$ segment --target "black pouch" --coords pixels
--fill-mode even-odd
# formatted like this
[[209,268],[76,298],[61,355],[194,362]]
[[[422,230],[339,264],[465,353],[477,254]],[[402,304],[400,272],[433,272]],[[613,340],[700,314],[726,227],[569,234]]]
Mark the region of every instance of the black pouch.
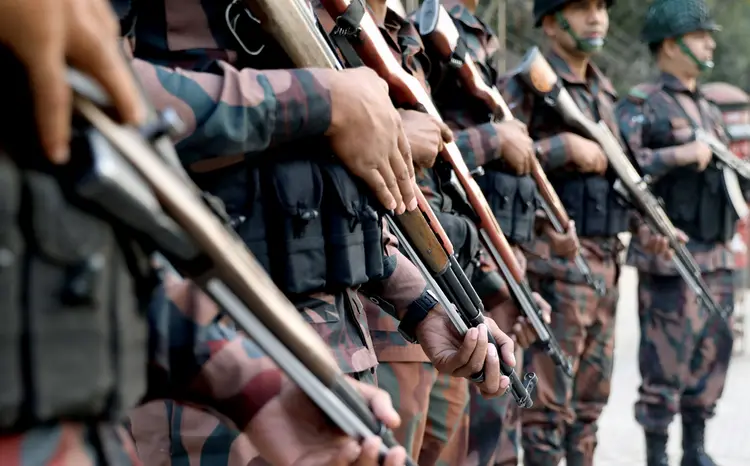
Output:
[[277,268],[272,266],[277,283],[284,292],[300,294],[324,288],[326,281],[326,255],[323,222],[320,209],[323,195],[323,181],[318,165],[306,160],[298,160],[275,165],[271,170],[271,188],[274,192],[275,205],[266,212],[266,220],[272,226],[269,239],[273,263],[281,266]]
[[614,236],[622,232],[628,231],[630,218],[629,213],[629,209],[617,193],[614,188],[610,185],[608,196],[608,206],[607,210],[608,214],[608,236]]
[[119,248],[110,225],[70,204],[64,197],[58,183],[51,176],[35,172],[29,172],[24,175],[25,188],[28,193],[31,224],[27,236],[30,252],[27,259],[29,281],[26,285],[28,336],[31,348],[29,364],[32,372],[36,416],[41,420],[51,420],[60,417],[98,416],[107,408],[117,378],[112,366],[112,349],[117,343],[113,336],[113,314],[117,304],[114,286],[129,288],[132,295],[136,285],[129,276],[129,283],[120,283],[121,276],[113,269],[111,258]]
[[[521,177],[514,177],[517,181],[517,191],[514,205],[513,226],[512,232],[510,236],[511,241],[516,244],[524,243],[532,240],[534,231],[535,215],[537,206],[536,197],[537,190],[535,180],[529,175]],[[509,177],[513,175],[505,175]]]
[[232,207],[231,212],[228,206],[227,208],[233,226],[248,248],[267,272],[271,273],[271,263],[269,251],[268,232],[266,221],[266,211],[262,194],[263,189],[260,181],[261,172],[257,169],[251,169],[243,172],[248,182],[240,185],[245,191],[246,199],[244,203]]
[[328,287],[349,287],[367,282],[366,257],[364,243],[364,236],[360,219],[360,214],[362,210],[360,193],[354,181],[343,166],[336,164],[325,164],[320,166],[324,182],[324,198],[322,214],[324,223],[326,243],[327,283]]
[[698,202],[698,227],[700,231],[700,238],[707,242],[721,241],[725,235],[724,218],[727,201],[724,193],[722,175],[720,171],[713,167],[709,167],[702,172],[702,188]]
[[585,219],[586,217],[584,200],[585,198],[585,182],[583,178],[578,178],[553,185],[553,186],[558,193],[562,203],[568,213],[571,220],[575,222],[578,234],[584,236]]
[[364,239],[366,274],[369,280],[375,280],[383,278],[384,274],[384,260],[385,254],[383,240],[383,217],[374,206],[376,201],[370,199],[363,189],[360,189],[361,203],[360,218]]
[[493,213],[501,229],[506,235],[510,235],[513,231],[514,209],[518,187],[518,178],[513,176],[508,175],[495,170],[487,170],[484,176],[479,178],[480,183],[480,187],[487,197]]
[[604,177],[596,176],[590,176],[585,179],[584,213],[585,212],[584,226],[581,232],[582,236],[587,236],[591,237],[598,236],[607,236],[607,209],[609,200],[608,196],[610,189],[609,183]]
[[21,365],[22,314],[21,309],[21,271],[24,249],[23,240],[18,222],[21,202],[21,187],[19,171],[13,162],[5,155],[0,153],[0,322],[0,375],[0,428],[9,428],[17,422],[24,396],[23,377]]

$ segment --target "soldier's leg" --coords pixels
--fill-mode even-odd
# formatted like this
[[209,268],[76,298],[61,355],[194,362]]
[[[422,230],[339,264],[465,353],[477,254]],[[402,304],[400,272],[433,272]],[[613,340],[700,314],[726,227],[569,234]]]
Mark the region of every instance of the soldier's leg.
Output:
[[429,395],[429,406],[427,414],[427,420],[424,437],[418,463],[421,466],[445,465],[450,466],[461,463],[466,455],[468,438],[468,429],[461,429],[462,423],[469,421],[465,417],[466,409],[469,402],[468,380],[461,378],[451,377],[440,373]]
[[689,362],[695,346],[693,327],[698,320],[699,308],[694,295],[689,290],[680,276],[660,276],[639,272],[638,294],[640,329],[639,366],[642,381],[639,391],[639,397],[635,405],[635,418],[645,431],[647,451],[647,461],[649,465],[665,465],[667,461],[666,448],[668,429],[674,416],[678,412],[680,396],[684,389],[689,369]]
[[511,402],[511,397],[506,395],[490,399],[484,399],[476,387],[470,386],[470,402],[467,409],[469,425],[468,440],[468,451],[463,466],[491,466],[504,424],[503,420]]
[[[524,464],[528,466],[557,466],[565,455],[564,439],[567,425],[573,422],[573,412],[570,404],[573,391],[573,380],[557,368],[546,353],[533,347],[524,354],[524,372],[535,372],[538,377],[538,385],[533,395],[534,407],[521,410],[522,434],[522,444],[524,451]],[[585,335],[584,316],[596,303],[591,301],[591,292],[588,286],[559,281],[528,273],[530,285],[551,305],[551,330],[559,342],[562,349],[572,360],[574,371],[578,369],[580,356],[583,352]]]
[[[699,318],[693,324],[691,329],[694,333],[697,341],[690,363],[690,373],[680,400],[680,410],[683,427],[683,452],[682,466],[706,466],[714,464],[704,450],[705,422],[714,415],[716,405],[723,391],[732,352],[733,336],[727,324],[719,317],[702,309]],[[734,286],[733,273],[726,269],[703,275],[717,303],[725,309],[734,309]]]
[[597,422],[609,398],[614,358],[615,330],[615,316],[619,293],[617,285],[617,270],[614,262],[603,263],[591,260],[591,266],[599,276],[603,278],[607,288],[607,294],[599,299],[591,289],[589,300],[598,304],[585,315],[586,331],[583,352],[580,357],[574,380],[573,396],[571,404],[576,417],[569,427],[566,436],[566,466],[594,466],[594,453],[597,443]]
[[430,363],[412,362],[382,362],[377,367],[377,376],[378,386],[388,392],[392,399],[394,407],[402,419],[400,426],[394,430],[394,436],[399,443],[404,446],[409,456],[417,460],[423,440],[427,418],[428,404],[430,400],[429,394],[437,377],[437,372]]

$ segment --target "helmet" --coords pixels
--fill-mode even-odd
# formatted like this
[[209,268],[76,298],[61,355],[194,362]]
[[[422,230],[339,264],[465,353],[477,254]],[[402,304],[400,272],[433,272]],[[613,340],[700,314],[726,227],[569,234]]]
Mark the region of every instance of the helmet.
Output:
[[[533,11],[535,27],[539,27],[541,24],[544,17],[554,13],[563,8],[566,4],[571,2],[573,0],[534,0]],[[609,8],[614,4],[614,0],[607,0],[607,7]]]
[[712,20],[707,6],[704,0],[657,0],[652,3],[647,12],[641,35],[642,40],[648,44],[657,44],[668,38],[679,37],[690,32],[701,31],[718,31],[722,29]]

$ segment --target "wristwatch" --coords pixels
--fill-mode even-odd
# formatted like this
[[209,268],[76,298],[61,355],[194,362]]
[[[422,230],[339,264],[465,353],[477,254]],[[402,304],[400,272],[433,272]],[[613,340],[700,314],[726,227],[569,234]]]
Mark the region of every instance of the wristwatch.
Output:
[[402,319],[398,328],[399,333],[410,343],[418,343],[416,336],[416,328],[427,316],[432,309],[439,303],[430,290],[426,290],[423,294],[409,305],[406,313]]

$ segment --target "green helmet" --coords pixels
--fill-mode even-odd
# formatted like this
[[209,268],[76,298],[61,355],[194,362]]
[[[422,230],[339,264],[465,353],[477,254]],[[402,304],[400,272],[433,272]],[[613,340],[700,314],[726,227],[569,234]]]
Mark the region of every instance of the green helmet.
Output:
[[707,6],[704,0],[655,0],[648,9],[641,35],[642,40],[648,44],[657,44],[669,38],[676,38],[695,31],[718,31],[722,28],[716,24],[711,17]]

